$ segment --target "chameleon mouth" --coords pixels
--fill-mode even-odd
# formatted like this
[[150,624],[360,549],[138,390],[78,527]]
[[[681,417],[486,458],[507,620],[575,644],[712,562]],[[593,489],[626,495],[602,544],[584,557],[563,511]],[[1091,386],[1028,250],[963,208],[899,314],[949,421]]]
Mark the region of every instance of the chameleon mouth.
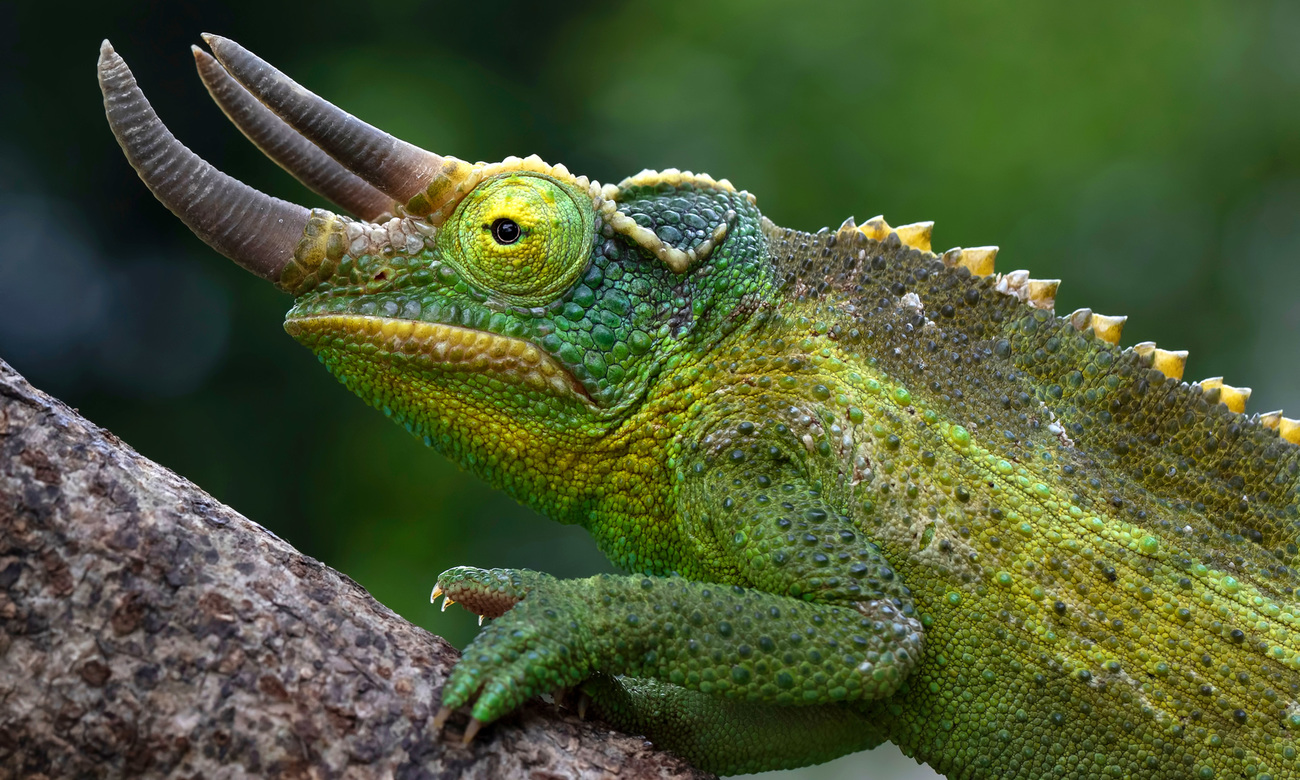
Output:
[[374,345],[396,359],[404,359],[420,367],[493,376],[534,389],[562,397],[570,397],[589,405],[595,405],[584,387],[550,355],[527,341],[484,331],[444,324],[362,315],[318,315],[287,320],[284,327],[290,335],[312,347],[317,343],[337,340],[341,335],[353,350],[360,344]]

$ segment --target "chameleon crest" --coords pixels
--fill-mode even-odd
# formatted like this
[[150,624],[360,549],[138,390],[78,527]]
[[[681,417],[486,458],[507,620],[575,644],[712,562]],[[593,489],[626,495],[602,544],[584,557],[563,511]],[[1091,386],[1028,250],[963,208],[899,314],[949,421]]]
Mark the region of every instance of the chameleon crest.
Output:
[[194,49],[200,75],[227,116],[273,160],[353,216],[284,203],[218,172],[176,141],[148,105],[125,64],[105,41],[98,70],[110,124],[132,165],[157,197],[210,246],[295,297],[284,327],[350,389],[436,450],[558,522],[582,524],[626,575],[562,581],[535,571],[455,568],[439,576],[433,593],[490,620],[446,683],[435,729],[466,707],[465,741],[536,694],[579,688],[580,705],[713,771],[729,773],[808,765],[890,740],[940,771],[963,777],[1297,778],[1300,722],[1300,423],[1277,412],[1245,415],[1250,391],[1213,379],[1183,383],[1187,354],[1148,343],[1119,347],[1125,317],[1052,312],[1059,281],[995,271],[996,246],[932,252],[932,222],[892,227],[881,217],[811,233],[777,227],[726,180],[668,169],[604,185],[533,157],[475,164],[421,150],[345,114],[230,40],[206,35],[212,54]]

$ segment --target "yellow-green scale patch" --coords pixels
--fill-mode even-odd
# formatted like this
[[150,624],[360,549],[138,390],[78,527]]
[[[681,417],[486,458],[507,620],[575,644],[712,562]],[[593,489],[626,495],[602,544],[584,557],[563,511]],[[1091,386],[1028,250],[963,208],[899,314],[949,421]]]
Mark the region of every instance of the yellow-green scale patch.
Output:
[[[726,216],[729,239],[698,269],[678,277],[602,233],[587,266],[571,259],[542,280],[571,286],[553,301],[519,298],[508,317],[500,303],[482,305],[483,268],[462,265],[471,254],[441,238],[434,256],[341,259],[349,284],[381,287],[361,301],[334,302],[326,289],[310,315],[377,317],[389,309],[453,328],[460,352],[402,340],[403,327],[385,319],[381,338],[359,338],[356,326],[305,339],[347,386],[426,441],[557,520],[584,524],[615,563],[633,572],[744,586],[784,599],[854,605],[850,592],[893,599],[907,621],[914,611],[926,631],[919,666],[881,664],[883,676],[911,669],[896,696],[853,704],[908,751],[944,770],[1039,777],[1067,767],[1067,776],[1278,777],[1297,773],[1292,733],[1300,726],[1300,639],[1288,568],[1273,566],[1239,535],[1219,545],[1210,507],[1259,524],[1263,540],[1275,545],[1285,529],[1273,514],[1202,489],[1199,502],[1179,502],[1172,489],[1210,476],[1192,439],[1175,437],[1176,464],[1134,437],[1156,435],[1146,406],[1131,415],[1128,439],[1107,438],[1107,404],[1179,404],[1132,384],[1141,372],[1074,331],[1058,336],[1045,312],[1026,317],[1020,302],[923,252],[888,242],[771,230],[765,237],[773,262],[770,273],[735,263],[755,261],[755,225],[722,210],[746,207],[720,193],[646,192],[625,206],[641,229],[684,241],[682,214],[711,209],[699,232]],[[780,471],[804,516],[763,513],[766,472]],[[464,223],[468,234],[488,248],[498,210]],[[869,555],[878,544],[893,571],[852,567],[853,555]],[[1263,474],[1274,451],[1235,440],[1221,450],[1255,452]],[[503,266],[513,284],[533,279],[523,268],[542,256],[524,252],[526,263]],[[698,487],[710,467],[732,481],[712,494]],[[819,703],[816,673],[785,673]],[[823,692],[836,701],[850,689],[841,685]],[[1153,464],[1176,467],[1177,475],[1151,472]],[[804,701],[782,688],[778,702]]]
[[[994,281],[944,269],[921,252],[860,240],[843,249],[831,238],[775,231],[772,246],[787,274],[791,312],[800,312],[833,357],[857,368],[865,378],[831,400],[861,412],[852,431],[857,453],[824,472],[823,483],[860,473],[864,454],[873,479],[849,480],[859,519],[909,584],[927,632],[924,662],[892,701],[865,707],[906,750],[945,770],[1018,775],[1186,777],[1293,776],[1300,680],[1294,667],[1298,638],[1289,564],[1295,547],[1279,543],[1278,513],[1293,517],[1294,454],[1267,437],[1236,436],[1222,410],[1190,400],[1114,357],[1114,348],[993,290]],[[1266,560],[1244,532],[1205,514],[1212,505],[1266,519],[1253,522],[1282,565]],[[1235,506],[1228,476],[1217,494],[1213,463],[1247,475]],[[898,386],[906,387],[915,415],[889,399]],[[1177,430],[1170,453],[1150,444]],[[1052,404],[1078,397],[1081,411]],[[1239,468],[1232,453],[1250,454]]]
[[[988,750],[1021,750],[1013,765],[1032,774],[1064,760],[1104,775],[1124,775],[1140,769],[1169,775],[1296,772],[1292,739],[1297,696],[1296,655],[1300,642],[1293,613],[1229,572],[1197,564],[1179,537],[1149,530],[1112,513],[1082,510],[1072,499],[1079,488],[1061,472],[1073,454],[1054,438],[1034,449],[1039,457],[1026,463],[1009,461],[997,446],[996,434],[943,421],[929,409],[925,392],[851,365],[834,343],[796,314],[778,339],[748,349],[728,391],[769,395],[826,412],[841,427],[838,438],[812,431],[810,448],[835,452],[819,475],[824,487],[852,497],[863,529],[879,541],[912,588],[926,629],[927,655],[906,687],[933,694],[922,698],[900,693],[895,702],[868,707],[888,710],[898,740],[942,766],[980,762]],[[1112,748],[1138,737],[1120,764]],[[792,358],[808,368],[801,372],[786,371]],[[946,725],[936,733],[925,727],[936,722]],[[864,461],[873,477],[862,479]]]
[[[1011,463],[967,428],[950,423],[925,426],[924,402],[914,400],[915,415],[898,402],[914,393],[874,376],[857,383],[856,397],[866,416],[856,430],[868,443],[861,448],[887,481],[858,499],[865,529],[875,534],[912,587],[927,630],[927,659],[907,685],[947,700],[940,710],[934,698],[900,695],[889,713],[898,720],[897,738],[942,766],[954,761],[979,763],[981,751],[1014,739],[1024,742],[1024,760],[1046,771],[1055,761],[1104,762],[1093,769],[1113,773],[1160,767],[1224,772],[1296,772],[1293,740],[1297,693],[1296,654],[1300,641],[1294,615],[1230,573],[1193,563],[1185,546],[1113,515],[1086,513],[1070,501],[1076,487],[1063,481],[1056,461],[1035,469]],[[1130,750],[1135,761],[1120,769],[1107,750],[1093,755],[1081,746],[1131,740],[1134,733],[1160,747]],[[917,526],[924,523],[927,504],[939,510],[929,518],[938,528],[922,550]],[[923,727],[936,721],[967,733],[930,733]],[[890,448],[891,435],[905,441]],[[1027,732],[1025,722],[1042,723]]]

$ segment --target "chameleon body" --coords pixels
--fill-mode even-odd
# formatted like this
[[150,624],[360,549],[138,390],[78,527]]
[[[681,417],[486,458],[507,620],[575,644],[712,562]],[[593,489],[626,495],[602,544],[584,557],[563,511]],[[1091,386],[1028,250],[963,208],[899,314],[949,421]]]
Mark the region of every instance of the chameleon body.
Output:
[[[272,141],[296,138],[288,125],[361,180],[361,220],[297,207],[272,221],[292,241],[250,251],[202,219],[202,195],[175,196],[130,134],[143,98],[107,43],[100,64],[110,120],[145,182],[205,239],[295,297],[284,327],[350,389],[429,446],[556,521],[583,525],[626,575],[562,581],[537,572],[456,568],[437,579],[438,594],[490,619],[444,686],[440,729],[453,708],[469,709],[468,737],[537,694],[579,686],[601,716],[713,771],[731,773],[811,764],[888,741],[952,777],[1300,777],[1300,609],[1296,608],[1298,424],[1278,414],[1243,415],[1246,392],[1218,381],[1181,382],[1184,353],[1118,345],[1121,318],[1051,312],[1056,282],[992,272],[994,249],[931,251],[929,223],[892,228],[881,219],[808,234],[776,226],[727,181],[678,171],[646,172],[605,187],[533,158],[474,165],[405,148],[367,125],[361,142],[331,108],[230,41],[209,37],[215,58],[196,53],[212,93],[247,134],[306,180]],[[288,205],[240,190],[253,218]]]

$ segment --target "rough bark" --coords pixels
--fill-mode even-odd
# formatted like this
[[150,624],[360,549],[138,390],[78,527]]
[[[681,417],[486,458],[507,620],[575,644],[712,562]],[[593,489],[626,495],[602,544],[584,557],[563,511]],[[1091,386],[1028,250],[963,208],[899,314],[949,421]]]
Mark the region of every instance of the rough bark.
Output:
[[706,776],[645,742],[537,703],[487,729],[467,749],[458,742],[466,718],[452,721],[444,740],[429,727],[441,687],[458,654],[447,642],[399,618],[349,578],[294,550],[291,546],[34,388],[0,360],[0,778],[142,777],[555,778],[565,777],[698,778]]

